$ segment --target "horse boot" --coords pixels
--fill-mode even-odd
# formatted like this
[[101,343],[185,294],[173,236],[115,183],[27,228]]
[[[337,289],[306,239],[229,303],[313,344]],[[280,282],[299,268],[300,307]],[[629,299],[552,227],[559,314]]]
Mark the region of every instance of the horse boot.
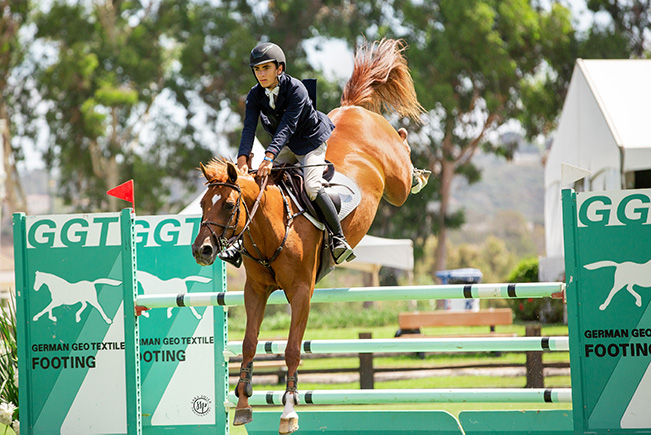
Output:
[[242,255],[240,251],[241,247],[241,240],[237,240],[233,245],[229,246],[217,254],[221,260],[233,265],[237,268],[241,267],[242,261]]
[[[249,362],[246,367],[242,367],[240,373],[240,378],[235,388],[234,395],[239,398],[239,385],[244,383],[244,395],[247,397],[251,397],[253,393],[252,384],[252,362]],[[244,425],[252,421],[252,407],[235,409],[235,414],[233,422],[234,426]],[[241,377],[242,373],[246,374],[244,378]]]
[[[297,387],[297,372],[292,376],[288,376],[287,379],[286,390],[282,398],[282,402],[284,406],[283,412],[281,416],[279,428],[279,434],[286,434],[295,432],[299,429],[298,422],[299,417],[294,408],[294,406],[299,404],[299,401]],[[294,385],[290,388],[289,384],[292,381]],[[287,399],[289,394],[289,400]]]
[[342,264],[354,252],[347,242],[342,230],[336,209],[332,200],[322,187],[317,193],[314,203],[321,213],[326,225],[333,235],[333,239],[332,254],[336,264]]

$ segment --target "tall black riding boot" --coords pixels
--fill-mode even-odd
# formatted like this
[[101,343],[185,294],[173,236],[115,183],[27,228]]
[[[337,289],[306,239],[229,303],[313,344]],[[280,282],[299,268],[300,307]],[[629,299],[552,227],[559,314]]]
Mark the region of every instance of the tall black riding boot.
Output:
[[240,251],[241,245],[241,241],[238,240],[232,245],[228,247],[222,251],[218,253],[218,256],[221,260],[231,264],[237,268],[241,267],[242,261],[242,255]]
[[321,213],[325,223],[333,235],[333,239],[332,254],[337,264],[341,264],[354,252],[347,242],[343,233],[336,209],[331,199],[325,191],[324,189],[320,189],[317,194],[314,203]]

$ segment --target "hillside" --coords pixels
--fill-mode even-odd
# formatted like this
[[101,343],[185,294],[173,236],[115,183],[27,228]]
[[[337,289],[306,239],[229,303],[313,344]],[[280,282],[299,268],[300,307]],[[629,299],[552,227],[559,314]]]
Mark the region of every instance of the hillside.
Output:
[[543,224],[544,218],[544,171],[541,154],[535,152],[517,153],[514,161],[508,162],[503,158],[492,155],[480,154],[473,161],[481,169],[482,179],[478,182],[470,185],[460,177],[455,178],[453,185],[453,204],[455,208],[463,207],[466,211],[467,223],[474,223],[484,222],[487,217],[495,216],[498,210],[515,210],[521,213],[532,224]]

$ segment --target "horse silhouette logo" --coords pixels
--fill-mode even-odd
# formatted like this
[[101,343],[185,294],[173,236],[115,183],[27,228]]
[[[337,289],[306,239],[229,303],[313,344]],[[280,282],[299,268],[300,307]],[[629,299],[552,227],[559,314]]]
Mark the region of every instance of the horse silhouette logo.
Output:
[[615,267],[614,278],[614,284],[604,303],[600,305],[599,309],[603,311],[608,307],[614,295],[624,288],[635,298],[635,303],[638,307],[642,307],[642,298],[634,289],[635,285],[642,287],[651,287],[651,259],[645,263],[637,263],[628,261],[620,263],[608,260],[593,263],[583,266],[589,270],[593,270],[606,267]]
[[[185,278],[179,278],[177,277],[165,280],[145,271],[137,270],[136,275],[137,281],[141,283],[144,294],[154,294],[175,293],[179,293],[187,291],[187,282],[193,282],[207,283],[211,281],[211,279],[206,277],[198,276],[189,276]],[[200,319],[201,317],[194,307],[189,307],[195,318]],[[167,317],[170,318],[174,307],[169,307],[167,311]],[[145,311],[143,315],[149,318],[149,313]]]
[[78,324],[81,319],[81,314],[89,304],[97,310],[102,317],[109,325],[113,322],[107,317],[98,301],[96,287],[97,284],[104,284],[114,286],[120,285],[122,281],[106,278],[102,278],[92,281],[80,281],[73,283],[69,282],[62,278],[50,273],[36,271],[34,290],[39,291],[42,286],[46,285],[49,289],[51,296],[51,302],[40,312],[33,317],[33,321],[37,321],[43,314],[47,313],[50,320],[56,323],[57,319],[53,314],[52,310],[60,306],[67,305],[69,306],[81,303],[81,307],[76,313],[75,317]]

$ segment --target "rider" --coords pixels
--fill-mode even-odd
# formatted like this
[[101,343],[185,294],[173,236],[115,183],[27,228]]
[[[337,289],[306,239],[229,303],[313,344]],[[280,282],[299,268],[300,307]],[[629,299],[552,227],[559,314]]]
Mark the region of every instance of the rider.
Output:
[[[257,174],[262,177],[269,175],[274,163],[298,163],[303,166],[304,186],[309,198],[321,213],[326,224],[333,236],[332,254],[337,264],[343,263],[353,252],[344,236],[335,206],[323,187],[322,180],[328,139],[335,127],[326,115],[314,109],[306,88],[303,83],[287,74],[285,54],[278,45],[268,42],[257,45],[250,54],[250,66],[258,83],[247,94],[244,124],[238,153],[237,164],[241,170],[248,171],[248,158],[253,145],[255,132],[259,118],[263,127],[273,138],[258,169]],[[219,253],[220,258],[238,267],[241,263],[241,254],[235,245]]]

